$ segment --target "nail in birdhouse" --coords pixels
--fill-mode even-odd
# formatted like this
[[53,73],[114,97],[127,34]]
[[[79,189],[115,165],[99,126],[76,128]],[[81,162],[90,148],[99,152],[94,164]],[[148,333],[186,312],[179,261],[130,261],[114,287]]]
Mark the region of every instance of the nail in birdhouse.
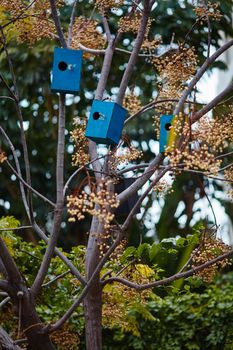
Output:
[[75,94],[79,91],[80,85],[81,70],[82,60],[82,51],[80,50],[63,49],[59,48],[54,48],[54,57],[52,75],[52,83],[51,90],[54,92],[67,93],[71,94]]
[[113,102],[94,100],[92,106],[89,119],[87,125],[85,136],[90,139],[97,143],[104,144],[113,145],[118,143],[121,137],[124,121],[128,112],[122,107],[118,104]]
[[[131,196],[116,209],[115,214],[118,215],[128,215],[135,205],[139,198],[137,191],[136,193],[135,193]],[[115,186],[115,191],[118,195],[119,194],[129,187],[131,185],[136,181],[136,178],[122,178]],[[139,207],[136,212],[135,214],[138,213],[140,213],[140,207]]]
[[175,115],[161,115],[160,120],[160,132],[159,149],[160,153],[166,152],[165,151],[165,150],[168,144],[170,132],[171,132],[172,123],[174,116]]

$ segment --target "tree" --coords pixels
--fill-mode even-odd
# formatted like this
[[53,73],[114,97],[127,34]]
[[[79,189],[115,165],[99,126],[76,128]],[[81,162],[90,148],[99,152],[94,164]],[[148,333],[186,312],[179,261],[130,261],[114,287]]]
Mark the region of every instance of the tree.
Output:
[[[1,2],[1,33],[2,51],[9,68],[7,76],[0,75],[5,94],[0,97],[6,103],[12,102],[18,119],[22,157],[12,141],[4,120],[0,127],[2,143],[1,160],[4,170],[14,174],[18,181],[20,192],[15,198],[23,204],[28,222],[20,227],[13,217],[2,219],[2,230],[6,236],[0,239],[1,258],[0,263],[2,277],[0,287],[7,299],[12,301],[22,329],[31,349],[54,349],[49,335],[63,326],[82,303],[85,315],[86,349],[101,349],[102,299],[104,295],[113,296],[116,283],[123,286],[122,294],[127,286],[136,291],[143,291],[193,275],[199,275],[208,280],[212,278],[217,268],[226,266],[233,250],[215,238],[218,224],[200,226],[189,236],[164,241],[151,245],[143,243],[138,248],[126,246],[127,230],[139,207],[152,191],[164,191],[166,184],[163,179],[168,173],[179,179],[184,171],[232,183],[232,164],[221,170],[222,159],[232,154],[230,149],[232,142],[232,110],[224,103],[233,90],[232,84],[206,105],[199,104],[196,98],[196,85],[206,71],[217,62],[218,57],[233,45],[232,39],[210,55],[210,46],[212,42],[218,47],[218,23],[229,23],[217,3],[198,2],[194,7],[188,1],[180,4],[193,11],[193,26],[188,30],[183,42],[177,43],[174,37],[162,44],[160,37],[152,37],[153,17],[158,5],[154,0],[136,1],[95,1],[96,11],[100,14],[102,26],[94,19],[75,15],[84,6],[75,1],[72,7],[69,26],[65,22],[63,30],[59,13],[66,17],[71,5],[66,3],[62,9],[62,1],[14,1],[10,4],[6,1]],[[140,162],[143,153],[132,145],[127,137],[123,136],[118,146],[102,149],[84,136],[87,121],[82,110],[74,119],[75,125],[72,135],[75,145],[72,162],[77,168],[67,179],[65,154],[66,146],[66,104],[70,104],[70,97],[59,93],[57,140],[55,195],[37,190],[36,182],[31,175],[33,170],[30,164],[28,136],[23,116],[23,107],[27,102],[20,89],[22,78],[15,75],[13,63],[11,41],[16,40],[34,45],[36,40],[44,38],[58,40],[62,48],[82,49],[91,71],[95,63],[95,56],[103,57],[101,72],[96,78],[97,86],[94,99],[100,101],[113,98],[119,105],[123,104],[130,114],[124,124],[137,126],[139,118],[149,111],[154,111],[155,127],[158,131],[159,114],[163,113],[175,115],[173,124],[168,127],[172,136],[170,142],[164,152],[159,153],[147,164]],[[46,326],[39,317],[38,305],[45,281],[53,267],[54,253],[58,256],[81,286],[78,290],[79,294],[61,317]],[[85,278],[81,263],[76,263],[56,247],[64,216],[64,208],[67,208],[70,221],[82,220],[88,214],[91,220],[85,256]],[[46,244],[44,255],[37,256],[39,261],[30,280],[25,281],[26,275],[12,251],[12,239],[6,240],[13,229],[24,230],[29,226]],[[139,57],[151,66],[150,73],[155,81],[156,95],[146,90],[143,105],[133,89],[128,87],[137,71]],[[191,247],[185,257],[177,271],[168,276],[161,270],[159,257],[166,253],[173,254],[187,246]],[[192,45],[196,29],[199,24],[203,33],[207,27],[207,57],[201,56],[200,67],[195,49]],[[140,195],[125,217],[119,217],[116,209],[140,190]],[[132,171],[138,176],[129,187],[117,194],[116,188],[123,175]],[[41,91],[37,101],[45,100],[49,110],[54,113],[47,82],[43,81],[43,90],[35,85],[33,89]],[[116,93],[104,95],[109,81],[119,86]],[[206,114],[224,102],[222,113],[211,118]],[[118,54],[122,75],[115,71],[109,75]],[[53,209],[53,218],[48,222],[46,218],[48,208],[38,203],[38,199]],[[173,6],[162,2],[158,11],[172,10]],[[122,168],[122,164],[138,160],[137,164]],[[33,140],[36,136],[31,125],[28,131]],[[53,227],[48,232],[43,228],[46,222]],[[222,170],[226,170],[224,179],[217,174]],[[6,157],[5,148],[11,151],[12,156]],[[150,76],[141,74],[144,80],[150,80]],[[40,226],[37,221],[37,209],[40,214]],[[83,79],[90,83],[90,78],[84,74]],[[77,249],[76,253],[83,257],[83,251]],[[11,342],[2,331],[4,341]],[[8,130],[15,133],[15,124]],[[205,192],[200,176],[200,188]],[[119,30],[114,29],[117,21]],[[48,131],[54,137],[53,129]],[[127,32],[131,33],[129,42]],[[67,271],[58,276],[62,278]],[[211,33],[216,33],[213,40]],[[228,0],[224,5],[230,6]]]

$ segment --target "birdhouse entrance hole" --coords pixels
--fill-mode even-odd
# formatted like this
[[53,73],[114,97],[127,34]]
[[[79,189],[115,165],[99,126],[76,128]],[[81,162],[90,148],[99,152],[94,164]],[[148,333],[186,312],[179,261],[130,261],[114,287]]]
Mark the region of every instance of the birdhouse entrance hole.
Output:
[[59,62],[58,66],[59,70],[64,71],[68,68],[68,66],[66,62],[62,61],[60,62]]
[[170,130],[172,125],[170,123],[166,123],[164,127],[165,127],[165,129],[169,131]]
[[98,120],[100,117],[101,116],[99,112],[94,112],[93,114],[93,118],[94,120]]

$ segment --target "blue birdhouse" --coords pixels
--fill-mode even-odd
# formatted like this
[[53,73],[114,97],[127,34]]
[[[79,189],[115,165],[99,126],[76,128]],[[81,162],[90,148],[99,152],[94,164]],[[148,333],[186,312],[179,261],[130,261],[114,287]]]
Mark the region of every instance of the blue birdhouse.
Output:
[[[131,196],[116,209],[115,214],[120,216],[127,215],[128,215],[133,208],[134,206],[137,202],[139,198],[137,191],[136,193],[135,193]],[[122,178],[115,186],[115,191],[118,195],[119,194],[129,187],[131,185],[136,181],[136,178]],[[134,214],[140,213],[140,207],[138,207],[136,213]]]
[[80,50],[63,49],[59,48],[54,48],[54,57],[52,75],[52,83],[51,90],[54,92],[67,93],[71,94],[75,94],[79,91],[80,85],[81,70],[82,60],[82,51]]
[[128,112],[121,106],[113,102],[94,100],[92,106],[89,119],[87,125],[85,136],[90,139],[97,143],[104,144],[113,145],[118,143],[121,137],[124,121]]
[[166,152],[165,151],[165,150],[168,144],[170,130],[172,126],[172,123],[174,115],[161,115],[160,120],[160,132],[159,149],[160,153]]

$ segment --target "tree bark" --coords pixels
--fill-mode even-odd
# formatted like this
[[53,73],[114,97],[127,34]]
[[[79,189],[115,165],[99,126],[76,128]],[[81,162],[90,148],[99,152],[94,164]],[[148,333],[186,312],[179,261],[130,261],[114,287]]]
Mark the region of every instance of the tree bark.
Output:
[[[97,275],[84,301],[85,319],[86,345],[86,350],[102,350],[102,288],[100,284],[100,277],[101,276]],[[87,281],[89,280],[93,273],[100,259],[97,235],[102,228],[102,224],[98,225],[98,220],[95,216],[92,220],[92,225],[90,235],[88,242],[86,257],[86,267]]]

